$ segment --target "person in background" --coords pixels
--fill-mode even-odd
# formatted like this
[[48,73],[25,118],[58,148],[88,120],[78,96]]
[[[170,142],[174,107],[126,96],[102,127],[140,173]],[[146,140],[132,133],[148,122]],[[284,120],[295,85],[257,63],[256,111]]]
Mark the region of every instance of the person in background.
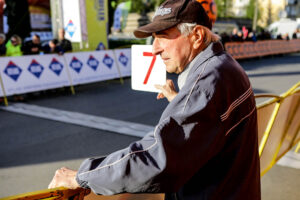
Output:
[[22,56],[23,54],[21,50],[21,45],[22,41],[20,37],[18,35],[14,34],[6,44],[6,56]]
[[257,40],[256,36],[254,32],[249,32],[247,37],[245,41],[247,41],[256,42]]
[[231,39],[232,42],[242,42],[243,40],[243,35],[242,31],[240,31],[236,28],[234,28],[232,32]]
[[1,33],[0,34],[0,56],[5,56],[6,54],[6,47],[5,42],[6,38],[5,34]]
[[40,53],[42,49],[40,40],[40,36],[36,34],[35,33],[32,37],[32,40],[25,43],[22,48],[24,55],[27,55],[40,54]]
[[289,41],[290,39],[289,34],[287,33],[283,35],[283,39]]
[[72,43],[67,39],[65,39],[65,30],[61,28],[60,30],[59,28],[58,35],[59,37],[58,44],[61,48],[64,53],[67,52],[71,52],[72,50]]
[[60,46],[57,39],[53,39],[49,41],[48,44],[43,47],[43,52],[46,54],[56,53],[59,54],[63,54],[64,52]]
[[292,38],[293,39],[297,39],[297,30],[293,33]]

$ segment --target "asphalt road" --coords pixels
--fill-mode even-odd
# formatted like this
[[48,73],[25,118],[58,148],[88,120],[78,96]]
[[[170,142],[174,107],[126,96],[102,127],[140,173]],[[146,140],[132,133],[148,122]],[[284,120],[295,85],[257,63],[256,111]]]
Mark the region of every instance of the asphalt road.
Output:
[[[65,166],[75,169],[79,167],[84,158],[104,155],[124,147],[140,138],[101,130],[25,115],[0,110],[0,197],[38,190],[46,189],[56,169]],[[45,92],[38,94],[33,94],[27,97],[25,104],[35,105],[67,111],[82,113],[141,124],[153,126],[157,123],[163,110],[167,104],[166,100],[156,100],[156,94],[131,90],[130,78],[126,78],[123,85],[117,80],[102,82],[86,85],[76,86],[76,95],[71,95],[68,88]],[[255,93],[268,93],[279,94],[285,91],[300,80],[300,54],[293,54],[277,57],[272,57],[242,61],[240,63],[248,74]],[[276,166],[262,178],[262,194],[264,200],[284,199],[295,200],[299,198],[300,170],[287,167]],[[176,79],[175,75],[170,75],[171,79]]]

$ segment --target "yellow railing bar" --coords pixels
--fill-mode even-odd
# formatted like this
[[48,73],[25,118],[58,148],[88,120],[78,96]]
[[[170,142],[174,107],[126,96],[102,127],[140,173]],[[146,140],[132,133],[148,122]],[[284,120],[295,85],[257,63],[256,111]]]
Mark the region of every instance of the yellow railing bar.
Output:
[[[281,139],[279,143],[273,156],[273,158],[270,164],[272,166],[278,161],[277,156],[279,152],[283,142],[284,141],[287,134],[288,130],[297,111],[297,110],[298,109],[294,109],[292,112],[291,116],[284,129],[284,131]],[[296,105],[296,108],[299,106],[300,102],[300,101],[299,99]],[[296,131],[298,131],[297,129]]]
[[300,139],[295,150],[295,151],[297,154],[300,149]]
[[297,83],[288,90],[288,91],[281,95],[281,97],[285,98],[286,97],[292,94],[293,94],[294,91],[299,87],[300,87],[300,81]]
[[258,105],[257,104],[257,108],[261,108],[273,103],[279,101],[284,98],[286,98],[286,97],[291,95],[299,91],[300,91],[300,88],[297,87],[300,87],[300,81],[294,85],[286,92],[280,95],[281,96],[270,94],[257,94],[256,93],[255,98],[271,98],[271,99],[262,103]]
[[0,73],[0,83],[2,90],[4,102],[5,107],[6,106],[8,106],[8,102],[5,90],[1,75]]
[[263,135],[263,137],[259,146],[259,155],[261,155],[264,149],[269,136],[271,130],[275,121],[277,115],[282,102],[283,102],[285,98],[293,94],[297,89],[300,85],[300,81],[293,86],[286,92],[279,96],[270,94],[263,94],[255,95],[255,98],[260,98],[271,97],[272,99],[257,106],[258,109],[273,103],[276,102],[277,102],[270,118],[267,126],[265,131]]
[[51,200],[55,199],[60,200],[65,200],[69,198],[74,196],[78,196],[79,197],[78,200],[83,199],[83,197],[89,193],[91,191],[80,188],[75,190],[72,190],[62,187],[59,188],[43,190],[32,192],[22,194],[8,197],[2,198],[0,198],[0,200],[43,200]]
[[259,145],[259,155],[260,157],[264,149],[266,144],[269,137],[269,135],[273,126],[274,123],[280,107],[281,103],[279,102],[278,104],[277,102],[273,111],[270,119],[268,123],[265,131],[263,135],[263,137]]

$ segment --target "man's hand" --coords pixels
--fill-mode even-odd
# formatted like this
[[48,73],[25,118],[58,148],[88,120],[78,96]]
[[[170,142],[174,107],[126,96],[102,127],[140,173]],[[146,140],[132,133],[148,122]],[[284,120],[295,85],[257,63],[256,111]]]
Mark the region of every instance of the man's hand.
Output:
[[71,189],[75,189],[79,187],[80,187],[76,180],[76,177],[77,171],[76,171],[63,167],[63,168],[56,170],[55,174],[51,182],[48,187],[48,189],[52,189],[58,187],[65,187]]
[[166,85],[155,85],[155,88],[160,89],[158,90],[162,90],[160,91],[162,92],[157,95],[157,99],[167,98],[170,103],[174,98],[175,98],[177,94],[174,84],[172,80],[168,79],[166,82]]

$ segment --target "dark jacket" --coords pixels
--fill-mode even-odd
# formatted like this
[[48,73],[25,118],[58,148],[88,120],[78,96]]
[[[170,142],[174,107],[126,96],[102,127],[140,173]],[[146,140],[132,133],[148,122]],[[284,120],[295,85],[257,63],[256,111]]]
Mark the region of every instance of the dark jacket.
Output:
[[141,140],[133,143],[126,148],[101,158],[93,158],[85,160],[80,167],[77,176],[78,183],[83,187],[91,188],[95,193],[109,195],[126,192],[135,193],[155,193],[162,192],[166,193],[166,199],[177,200],[225,200],[229,199],[233,200],[260,199],[260,174],[258,148],[256,108],[252,89],[247,76],[238,63],[229,55],[225,51],[220,43],[213,43],[198,55],[192,62],[188,76],[184,85],[176,97],[172,100],[164,111],[153,133],[148,134]]
[[[23,54],[25,55],[40,54],[41,50],[42,50],[42,48],[41,44],[36,44],[31,41],[29,41],[25,43],[22,47]],[[33,51],[32,52],[33,48],[37,49],[37,51]]]
[[65,39],[61,40],[58,44],[60,46],[64,53],[65,52],[71,52],[72,50],[72,44],[69,40]]

